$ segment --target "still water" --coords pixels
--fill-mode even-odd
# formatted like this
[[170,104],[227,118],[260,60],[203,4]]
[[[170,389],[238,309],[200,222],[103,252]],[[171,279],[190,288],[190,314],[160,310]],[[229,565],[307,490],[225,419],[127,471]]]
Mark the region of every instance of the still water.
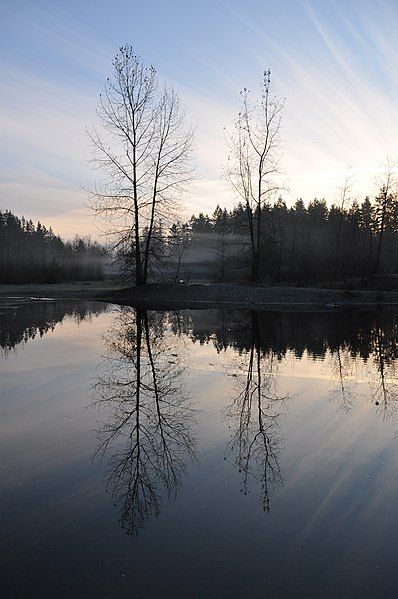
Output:
[[143,311],[92,302],[69,302],[4,300],[0,306],[0,451],[1,597],[398,597],[398,454],[397,317],[394,313],[298,314],[220,310],[165,312]]

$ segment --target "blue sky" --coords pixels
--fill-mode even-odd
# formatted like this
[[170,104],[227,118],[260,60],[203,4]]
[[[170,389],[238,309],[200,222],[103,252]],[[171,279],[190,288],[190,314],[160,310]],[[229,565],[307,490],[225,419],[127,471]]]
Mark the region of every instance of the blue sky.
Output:
[[351,195],[361,198],[366,191],[374,192],[375,178],[386,158],[398,156],[398,4],[397,0],[347,1],[269,0],[135,1],[36,1],[2,0],[0,4],[1,131],[0,166],[0,206],[53,225],[63,235],[70,238],[75,232],[96,234],[95,221],[84,206],[85,194],[81,187],[93,185],[96,175],[89,166],[90,149],[84,129],[95,121],[95,104],[110,70],[112,57],[120,44],[130,42],[146,62],[155,64],[161,78],[171,81],[181,96],[188,119],[197,124],[197,148],[199,180],[185,200],[187,213],[213,209],[218,202],[231,207],[236,200],[221,175],[226,156],[223,127],[231,124],[239,106],[239,92],[244,85],[255,91],[264,68],[271,67],[275,91],[287,99],[282,131],[284,143],[284,195],[289,203],[301,196],[306,202],[318,196],[333,202],[349,166],[355,183]]

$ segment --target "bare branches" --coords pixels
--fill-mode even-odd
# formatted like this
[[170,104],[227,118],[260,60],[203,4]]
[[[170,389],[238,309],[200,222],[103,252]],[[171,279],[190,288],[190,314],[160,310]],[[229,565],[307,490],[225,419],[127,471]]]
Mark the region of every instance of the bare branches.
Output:
[[276,194],[280,188],[277,181],[281,156],[280,126],[284,102],[271,94],[271,70],[265,70],[261,85],[261,97],[252,103],[249,89],[245,88],[241,91],[242,101],[242,107],[235,124],[234,130],[227,140],[230,151],[228,166],[226,175],[232,187],[242,199],[246,207],[251,244],[252,264],[252,280],[257,281],[259,277],[259,263],[261,248],[261,221],[263,208]]
[[[90,194],[90,205],[97,214],[101,214],[114,223],[114,233],[121,229],[121,236],[125,238],[124,232],[127,226],[130,231],[129,239],[135,266],[135,280],[137,285],[145,283],[148,276],[154,227],[159,220],[170,214],[177,205],[180,197],[193,177],[192,152],[194,129],[183,126],[185,118],[176,92],[170,85],[158,86],[155,68],[145,66],[129,45],[120,48],[113,62],[113,72],[107,81],[104,92],[100,96],[97,112],[102,128],[101,134],[94,128],[89,133],[93,150],[92,165],[103,172],[103,180]],[[120,222],[121,213],[124,224]]]

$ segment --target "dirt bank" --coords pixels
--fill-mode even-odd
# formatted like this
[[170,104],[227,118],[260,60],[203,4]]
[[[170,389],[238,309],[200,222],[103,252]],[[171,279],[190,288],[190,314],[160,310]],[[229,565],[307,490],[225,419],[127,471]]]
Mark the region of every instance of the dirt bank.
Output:
[[343,309],[356,306],[371,307],[387,305],[392,306],[396,305],[398,310],[398,292],[360,291],[350,291],[330,289],[283,287],[265,287],[241,284],[225,283],[205,285],[163,284],[151,284],[138,288],[132,288],[115,291],[109,294],[104,294],[101,299],[119,303],[150,308],[169,308],[238,307],[277,310],[283,308],[294,310],[312,309],[323,310]]
[[45,285],[0,285],[0,297],[15,297],[61,299],[89,299],[149,308],[172,309],[218,307],[251,308],[273,310],[287,309],[291,311],[314,310],[341,310],[359,306],[363,309],[386,306],[398,308],[398,291],[351,291],[332,289],[281,287],[267,287],[233,283],[205,284],[150,284],[137,288],[116,288],[113,281],[85,282]]

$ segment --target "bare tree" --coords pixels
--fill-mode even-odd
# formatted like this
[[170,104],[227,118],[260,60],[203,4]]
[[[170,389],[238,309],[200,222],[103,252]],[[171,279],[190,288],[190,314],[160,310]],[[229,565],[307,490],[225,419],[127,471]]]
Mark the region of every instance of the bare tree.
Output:
[[183,257],[191,242],[192,238],[188,224],[177,222],[172,225],[170,229],[168,241],[169,245],[169,251],[170,259],[175,268],[174,278],[174,282],[178,281],[180,277],[180,270]]
[[216,271],[216,275],[219,280],[225,281],[226,275],[226,266],[229,250],[229,242],[231,235],[231,229],[228,220],[227,209],[222,209],[218,204],[213,214],[213,227],[215,235],[215,242],[213,247],[217,260]]
[[344,344],[341,340],[342,338],[337,326],[337,334],[339,342],[331,353],[331,370],[338,384],[338,388],[333,393],[333,397],[338,399],[340,407],[347,413],[351,412],[354,404],[356,387],[358,382],[355,373],[356,363],[351,354],[345,349]]
[[147,282],[154,228],[159,219],[169,219],[178,205],[178,199],[193,175],[192,157],[193,127],[184,127],[184,117],[176,91],[169,85],[159,86],[154,68],[145,66],[130,45],[121,46],[113,61],[113,73],[107,80],[104,93],[100,95],[97,112],[101,125],[101,133],[94,127],[89,133],[94,152],[92,161],[95,167],[103,170],[106,176],[91,194],[90,204],[96,213],[104,215],[112,221],[111,235],[113,235],[115,248],[130,246],[135,268],[135,281],[138,286]]
[[280,173],[279,165],[281,156],[280,126],[284,101],[272,95],[270,70],[265,70],[261,85],[261,97],[252,103],[250,96],[250,91],[245,87],[241,93],[242,99],[242,108],[238,115],[233,133],[229,136],[228,143],[230,149],[229,162],[227,170],[227,176],[232,186],[242,199],[246,208],[250,238],[251,256],[251,279],[256,282],[259,278],[259,267],[261,247],[262,227],[262,214],[264,206],[280,189],[277,178]]
[[342,256],[342,245],[343,233],[344,217],[347,210],[352,202],[351,193],[354,183],[353,177],[347,173],[339,190],[339,199],[337,204],[338,208],[338,219],[336,237],[336,250],[335,254],[336,268],[336,274],[339,273],[343,282],[345,287],[347,287],[344,264],[344,260]]

